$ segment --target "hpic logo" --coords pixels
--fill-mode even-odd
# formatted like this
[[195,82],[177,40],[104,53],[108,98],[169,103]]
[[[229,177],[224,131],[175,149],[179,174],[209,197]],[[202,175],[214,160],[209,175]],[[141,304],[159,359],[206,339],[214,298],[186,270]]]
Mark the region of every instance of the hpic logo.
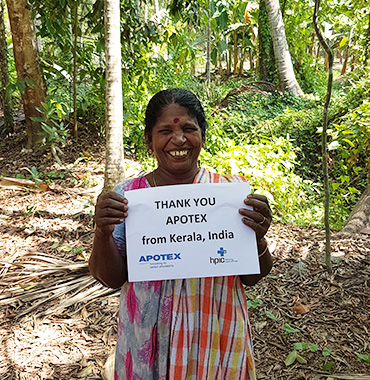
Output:
[[228,252],[223,247],[219,247],[221,248],[216,252],[220,255],[219,259],[217,256],[216,258],[210,257],[210,263],[213,264],[223,263],[225,262],[224,255]]

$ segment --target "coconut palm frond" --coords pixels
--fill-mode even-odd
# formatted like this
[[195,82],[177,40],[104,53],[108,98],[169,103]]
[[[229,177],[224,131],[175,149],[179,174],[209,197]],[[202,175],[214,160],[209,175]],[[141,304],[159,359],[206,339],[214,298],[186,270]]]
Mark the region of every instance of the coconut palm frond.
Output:
[[116,290],[106,288],[98,282],[89,274],[87,262],[74,262],[66,259],[53,257],[44,253],[34,252],[21,256],[10,262],[4,261],[0,261],[0,267],[7,269],[0,273],[0,305],[5,305],[12,306],[20,311],[15,313],[18,318],[35,310],[47,302],[58,300],[61,301],[40,312],[40,315],[45,315],[53,313],[60,313],[72,305],[89,303],[100,297],[118,294]]

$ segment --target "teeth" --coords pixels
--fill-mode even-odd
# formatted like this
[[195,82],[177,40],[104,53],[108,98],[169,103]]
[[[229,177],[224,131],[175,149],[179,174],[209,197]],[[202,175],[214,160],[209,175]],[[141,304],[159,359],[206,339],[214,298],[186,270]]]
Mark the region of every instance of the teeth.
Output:
[[181,151],[172,151],[168,152],[173,156],[175,157],[179,157],[186,156],[188,154],[189,150],[183,150]]

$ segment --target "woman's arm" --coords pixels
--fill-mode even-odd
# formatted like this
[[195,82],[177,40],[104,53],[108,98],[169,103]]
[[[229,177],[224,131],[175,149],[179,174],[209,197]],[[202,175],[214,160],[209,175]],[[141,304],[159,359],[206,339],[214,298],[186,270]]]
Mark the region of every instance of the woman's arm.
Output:
[[266,197],[258,194],[250,194],[243,202],[252,209],[239,209],[239,214],[243,215],[242,222],[249,227],[254,230],[256,234],[260,268],[260,274],[250,275],[241,275],[240,277],[244,285],[253,286],[262,278],[270,272],[273,264],[273,261],[269,251],[267,242],[264,237],[270,226],[272,218],[271,211]]
[[95,223],[96,225],[92,251],[89,261],[89,269],[91,274],[104,285],[113,288],[119,288],[126,282],[128,277],[127,272],[127,264],[125,259],[119,252],[113,237],[113,232],[116,225],[122,223],[124,218],[126,218],[128,209],[127,204],[127,200],[121,195],[114,192],[99,196],[95,209]]
[[269,251],[267,242],[263,237],[258,243],[258,250],[260,269],[261,274],[245,275],[240,276],[241,280],[244,285],[251,286],[255,285],[258,281],[267,275],[271,270],[273,263],[272,257]]

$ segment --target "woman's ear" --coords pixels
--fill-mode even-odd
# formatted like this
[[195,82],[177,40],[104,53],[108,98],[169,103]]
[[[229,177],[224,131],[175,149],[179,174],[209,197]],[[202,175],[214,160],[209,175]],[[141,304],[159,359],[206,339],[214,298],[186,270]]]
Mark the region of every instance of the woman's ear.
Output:
[[152,143],[150,138],[148,134],[146,132],[145,135],[145,143],[147,146],[148,151],[151,156],[153,152],[152,147]]

